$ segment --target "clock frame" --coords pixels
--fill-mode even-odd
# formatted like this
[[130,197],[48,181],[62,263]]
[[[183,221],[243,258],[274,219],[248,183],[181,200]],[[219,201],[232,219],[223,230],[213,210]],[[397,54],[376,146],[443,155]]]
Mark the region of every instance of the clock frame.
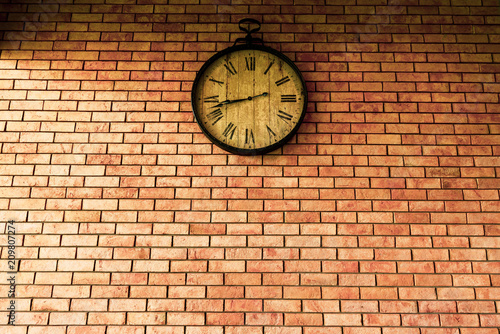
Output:
[[[241,155],[251,155],[264,154],[279,148],[291,139],[298,130],[305,116],[307,105],[307,91],[305,82],[298,68],[290,59],[280,52],[272,48],[262,45],[248,43],[230,47],[219,52],[206,61],[197,74],[193,84],[191,98],[194,116],[202,131],[214,144],[227,151]],[[275,77],[269,81],[266,92],[260,91],[254,75],[246,75],[245,71],[252,72],[264,70],[265,75],[273,71]],[[256,64],[259,58],[248,56],[236,66],[229,60],[233,56],[250,55],[254,52],[264,56],[268,54],[269,63],[265,64],[264,68]],[[243,126],[248,126],[250,122],[258,129],[243,128],[237,123],[222,123],[225,116],[229,119],[236,113],[243,113]],[[204,94],[205,85],[212,85],[214,93],[220,88],[220,95]],[[279,122],[279,131],[268,124],[264,124],[266,115],[274,119],[269,118],[269,122]],[[221,69],[226,76],[222,79],[209,74],[215,68],[220,73]],[[293,87],[289,91],[296,94],[281,94],[288,91],[282,87]],[[283,71],[284,67],[287,75],[276,74],[276,69]],[[234,94],[235,88],[231,86],[231,79],[233,85],[238,84],[238,93]],[[262,144],[265,139],[266,133],[269,138],[269,143]],[[264,101],[269,100],[266,114]],[[239,138],[233,141],[236,130]],[[254,87],[250,90],[247,86]]]

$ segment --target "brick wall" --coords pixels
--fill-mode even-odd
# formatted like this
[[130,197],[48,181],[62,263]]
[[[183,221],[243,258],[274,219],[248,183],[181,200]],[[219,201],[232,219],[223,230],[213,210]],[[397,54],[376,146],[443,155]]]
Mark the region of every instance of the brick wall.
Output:
[[[500,13],[499,0],[218,0],[94,0],[2,0],[0,13],[2,34],[0,62],[0,228],[7,233],[6,221],[15,220],[18,259],[16,327],[7,327],[7,247],[2,248],[0,332],[4,333],[211,334],[433,333],[498,334],[500,299],[500,200],[500,105]],[[241,36],[236,22],[249,16],[261,21],[264,42],[288,55],[303,72],[309,92],[308,114],[297,135],[281,149],[265,156],[245,157],[228,154],[208,142],[193,119],[190,102],[191,83],[203,62]]]

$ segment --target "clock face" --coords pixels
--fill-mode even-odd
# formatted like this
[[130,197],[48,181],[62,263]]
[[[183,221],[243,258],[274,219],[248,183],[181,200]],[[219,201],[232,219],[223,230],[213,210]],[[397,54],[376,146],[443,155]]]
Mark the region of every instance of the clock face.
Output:
[[193,85],[192,98],[193,109],[196,120],[205,134],[217,145],[230,152],[247,155],[266,153],[281,146],[292,137],[302,122],[306,110],[307,96],[305,84],[299,70],[289,59],[282,54],[270,48],[258,45],[243,45],[229,48],[217,54],[208,60],[198,74]]

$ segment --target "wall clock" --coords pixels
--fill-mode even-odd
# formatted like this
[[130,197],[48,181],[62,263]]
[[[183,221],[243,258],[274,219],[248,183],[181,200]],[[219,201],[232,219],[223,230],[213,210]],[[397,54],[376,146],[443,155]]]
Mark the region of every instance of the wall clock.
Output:
[[[307,92],[304,80],[298,68],[288,57],[270,47],[255,43],[262,40],[251,37],[251,33],[260,30],[260,23],[252,19],[240,20],[240,29],[248,33],[246,37],[236,40],[235,45],[219,52],[206,61],[198,73],[193,84],[191,99],[195,119],[206,136],[218,146],[227,151],[242,155],[253,155],[267,153],[284,145],[297,131],[305,116],[307,104]],[[251,29],[249,24],[258,24],[257,28]],[[246,22],[249,28],[242,27]],[[236,44],[244,40],[245,44]]]

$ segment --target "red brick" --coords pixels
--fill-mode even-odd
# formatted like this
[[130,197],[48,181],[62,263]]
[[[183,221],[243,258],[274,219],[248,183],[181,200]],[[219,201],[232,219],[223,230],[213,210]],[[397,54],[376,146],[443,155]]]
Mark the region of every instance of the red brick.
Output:
[[403,327],[404,326],[416,326],[420,327],[435,326],[439,326],[439,318],[437,314],[417,314],[413,315],[402,315],[402,319],[401,319]]

